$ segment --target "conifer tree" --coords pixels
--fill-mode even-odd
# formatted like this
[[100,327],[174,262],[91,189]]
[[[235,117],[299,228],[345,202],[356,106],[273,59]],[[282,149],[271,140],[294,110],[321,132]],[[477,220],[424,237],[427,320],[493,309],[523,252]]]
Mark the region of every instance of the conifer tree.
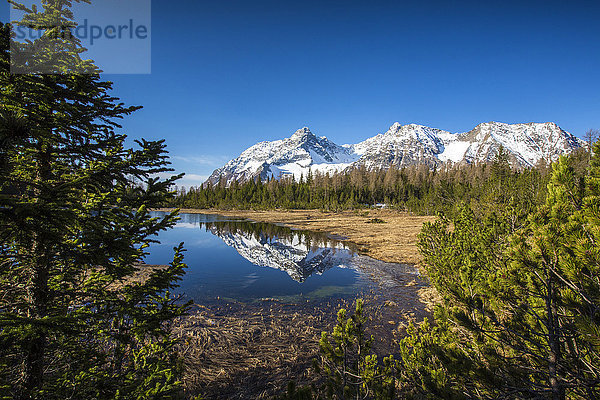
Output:
[[[512,398],[593,399],[600,397],[600,280],[600,250],[600,144],[596,144],[588,176],[583,181],[575,175],[569,158],[563,157],[554,165],[545,206],[533,213],[522,227],[516,226],[506,217],[513,211],[499,209],[484,217],[478,217],[467,208],[454,221],[454,228],[450,230],[446,221],[440,221],[426,226],[421,235],[419,244],[425,258],[426,267],[433,283],[445,300],[436,313],[438,328],[443,327],[448,338],[435,346],[446,350],[444,375],[454,375],[456,383],[463,377],[461,390],[467,397]],[[450,379],[441,384],[433,378],[440,373],[425,367],[426,382],[432,383],[430,390],[440,390]]]
[[325,393],[327,399],[393,399],[395,395],[395,371],[396,363],[393,356],[385,357],[382,362],[378,362],[377,355],[371,353],[371,346],[374,339],[365,332],[367,318],[363,311],[364,303],[362,299],[357,299],[354,312],[348,315],[346,309],[339,309],[337,316],[337,323],[333,328],[331,335],[323,331],[319,344],[321,356],[317,369],[325,376]]
[[[92,68],[91,62],[81,59],[81,47],[75,38],[55,34],[72,28],[70,1],[43,1],[44,10],[22,8],[26,13],[24,24],[47,27],[40,42],[14,46],[38,46],[36,56],[22,65],[23,69],[34,67],[37,62],[50,63],[51,74],[10,74],[9,56],[10,25],[0,27],[0,248],[0,397],[22,399],[66,399],[172,398],[178,396],[181,365],[174,350],[175,341],[169,336],[170,322],[187,309],[168,293],[184,272],[181,244],[175,251],[173,262],[167,267],[150,272],[146,279],[134,279],[154,234],[175,224],[176,212],[161,218],[151,217],[149,209],[167,201],[172,195],[170,189],[177,176],[162,181],[154,176],[170,171],[164,141],[138,140],[135,149],[125,147],[125,135],[119,132],[118,119],[135,111],[139,107],[126,107],[110,94],[112,84],[101,80],[95,67],[92,74],[81,74],[81,65]],[[77,73],[68,72],[74,65]]]

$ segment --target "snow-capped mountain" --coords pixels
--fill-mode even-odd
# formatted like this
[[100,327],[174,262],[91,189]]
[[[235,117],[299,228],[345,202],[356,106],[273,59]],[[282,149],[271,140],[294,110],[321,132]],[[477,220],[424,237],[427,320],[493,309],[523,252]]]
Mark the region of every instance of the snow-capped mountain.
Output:
[[438,156],[444,152],[443,137],[453,137],[449,132],[414,124],[402,126],[398,123],[394,123],[387,132],[372,137],[351,147],[354,153],[361,156],[355,165],[363,166],[369,169],[384,169],[394,166],[398,167],[419,164],[438,165]]
[[443,161],[449,160],[456,162],[464,161],[468,163],[492,161],[501,145],[509,154],[513,158],[512,163],[521,166],[533,166],[541,160],[554,161],[561,155],[569,153],[577,148],[585,146],[584,141],[565,131],[554,123],[507,124],[494,122],[480,124],[469,132],[456,135],[454,141],[450,140],[446,144],[446,149],[439,159]]
[[432,167],[447,163],[466,163],[487,162],[493,160],[501,146],[506,150],[513,165],[519,167],[532,167],[541,160],[549,162],[580,147],[584,146],[584,142],[553,123],[535,123],[513,124],[491,122],[480,124],[469,132],[453,133],[416,124],[402,125],[395,123],[386,131],[357,144],[340,146],[324,137],[317,137],[306,127],[298,130],[290,138],[269,142],[261,142],[247,149],[238,157],[212,173],[207,181],[215,185],[222,178],[227,185],[236,180],[240,182],[259,177],[264,180],[270,177],[277,178],[292,174],[297,180],[302,175],[306,177],[309,171],[325,173],[339,172],[351,167],[363,166],[369,170],[424,164]]
[[268,178],[279,178],[286,175],[292,175],[298,179],[302,173],[306,176],[309,170],[324,172],[338,172],[348,167],[359,158],[355,155],[350,148],[340,146],[330,141],[325,137],[317,137],[306,127],[305,127],[296,131],[290,138],[268,142],[261,142],[247,149],[237,158],[230,161],[224,166],[214,171],[207,180],[214,184],[223,178],[228,185],[234,180],[241,181],[258,177],[264,180]]

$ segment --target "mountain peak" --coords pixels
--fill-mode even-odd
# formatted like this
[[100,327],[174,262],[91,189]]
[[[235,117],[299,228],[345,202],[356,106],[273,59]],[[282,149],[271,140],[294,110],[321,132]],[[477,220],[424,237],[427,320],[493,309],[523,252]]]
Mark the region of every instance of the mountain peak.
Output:
[[389,127],[389,131],[396,131],[402,127],[402,126],[399,122],[395,122]]
[[412,132],[419,131],[433,131],[437,129],[432,128],[422,125],[413,123],[402,125],[396,121],[394,124],[392,124],[386,133],[391,134],[397,134],[401,132],[403,134],[408,134]]
[[297,130],[291,137],[292,139],[301,138],[307,136],[314,136],[314,135],[307,126]]
[[477,127],[481,126],[492,127],[506,127],[508,128],[520,126],[540,127],[545,126],[545,127],[560,128],[555,122],[538,122],[516,123],[508,123],[496,121],[491,121],[487,122],[484,122],[477,125]]

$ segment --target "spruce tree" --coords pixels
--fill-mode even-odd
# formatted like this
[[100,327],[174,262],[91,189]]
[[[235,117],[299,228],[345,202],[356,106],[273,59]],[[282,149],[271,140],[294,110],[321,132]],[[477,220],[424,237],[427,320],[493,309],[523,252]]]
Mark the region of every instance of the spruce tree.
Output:
[[[21,72],[39,62],[51,63],[52,74],[10,74],[10,25],[0,26],[0,247],[0,397],[22,399],[63,399],[174,398],[180,391],[181,365],[174,350],[175,342],[170,336],[170,322],[185,312],[186,306],[168,293],[184,272],[181,244],[175,251],[172,263],[164,268],[148,271],[144,279],[134,279],[145,268],[142,263],[147,247],[157,233],[172,226],[177,217],[175,212],[162,218],[152,217],[148,209],[161,205],[173,195],[170,189],[177,176],[162,180],[155,177],[170,171],[164,141],[138,140],[135,149],[127,148],[117,120],[139,108],[125,106],[110,94],[112,83],[102,81],[90,62],[81,58],[82,50],[76,39],[56,34],[56,30],[71,29],[69,1],[43,1],[44,10],[26,9],[25,25],[58,27],[46,29],[40,42],[14,46],[38,46],[36,56],[21,66]],[[81,65],[92,68],[93,74],[81,74]]]

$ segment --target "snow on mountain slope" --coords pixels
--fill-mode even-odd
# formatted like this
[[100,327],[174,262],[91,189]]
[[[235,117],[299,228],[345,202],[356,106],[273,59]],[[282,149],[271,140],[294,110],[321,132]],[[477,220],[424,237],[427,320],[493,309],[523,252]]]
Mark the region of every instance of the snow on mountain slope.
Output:
[[340,146],[324,137],[317,137],[306,127],[298,130],[290,138],[268,142],[261,142],[247,149],[238,157],[212,173],[207,182],[215,184],[222,180],[228,185],[235,180],[278,178],[290,175],[297,179],[311,172],[331,173],[342,171],[350,167],[364,167],[370,170],[424,164],[432,167],[447,163],[465,163],[488,162],[493,160],[501,146],[505,149],[512,164],[519,167],[531,167],[541,160],[554,161],[562,154],[566,154],[579,147],[584,146],[584,142],[553,123],[534,123],[512,124],[491,122],[480,124],[469,132],[453,133],[416,124],[402,125],[395,123],[386,131],[357,144]]
[[434,128],[413,124],[403,126],[398,123],[394,123],[387,132],[368,139],[351,147],[355,153],[361,156],[356,164],[371,169],[384,169],[394,165],[398,167],[424,163],[432,166],[437,164],[437,158],[444,150],[444,144],[440,137],[451,133]]
[[455,141],[469,144],[463,156],[464,161],[469,162],[484,161],[492,161],[501,145],[515,160],[519,166],[533,166],[542,159],[549,162],[557,159],[561,154],[565,154],[579,147],[584,146],[584,142],[563,130],[554,123],[543,123],[509,124],[494,122],[480,124],[469,132],[458,134]]
[[296,131],[290,138],[268,142],[261,142],[247,149],[237,158],[230,161],[224,166],[214,171],[208,180],[213,184],[218,182],[221,178],[225,180],[226,184],[230,184],[234,180],[242,181],[259,177],[264,180],[270,177],[278,179],[283,176],[291,175],[298,180],[302,174],[306,176],[309,170],[325,173],[341,171],[355,162],[359,158],[349,148],[340,146],[330,141],[325,137],[317,137],[306,127]]

